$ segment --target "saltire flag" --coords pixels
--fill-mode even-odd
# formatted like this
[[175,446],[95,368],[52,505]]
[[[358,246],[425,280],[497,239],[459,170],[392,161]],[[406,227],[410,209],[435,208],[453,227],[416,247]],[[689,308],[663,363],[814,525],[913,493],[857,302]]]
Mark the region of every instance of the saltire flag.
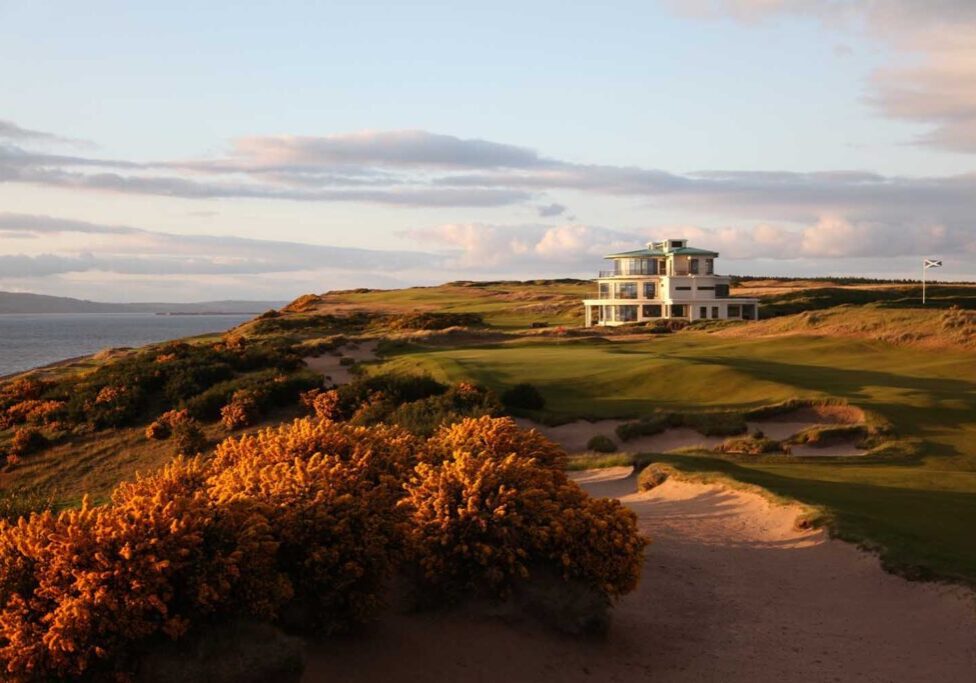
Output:
[[942,260],[930,259],[924,259],[924,268],[927,269],[931,268],[942,267]]

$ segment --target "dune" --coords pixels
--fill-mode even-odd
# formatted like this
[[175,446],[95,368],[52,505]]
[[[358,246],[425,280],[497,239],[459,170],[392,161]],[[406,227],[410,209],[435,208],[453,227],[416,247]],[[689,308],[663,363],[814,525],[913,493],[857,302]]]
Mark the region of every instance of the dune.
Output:
[[640,587],[617,604],[608,638],[591,640],[561,636],[528,621],[505,621],[473,608],[421,614],[389,613],[366,631],[312,646],[304,681],[505,681],[640,681],[673,682],[698,681],[758,682],[771,681],[971,681],[976,667],[976,602],[972,593],[960,587],[911,582],[883,571],[876,557],[815,530],[797,530],[794,525],[800,507],[775,505],[755,493],[671,480],[648,492],[637,493],[630,467],[577,473],[573,476],[594,495],[617,497],[637,513],[641,526],[652,538]]

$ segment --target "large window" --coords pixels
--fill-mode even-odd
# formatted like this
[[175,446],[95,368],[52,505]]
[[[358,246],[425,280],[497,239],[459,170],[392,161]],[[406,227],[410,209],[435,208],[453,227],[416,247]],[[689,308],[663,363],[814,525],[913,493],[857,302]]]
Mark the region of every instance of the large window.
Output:
[[658,304],[647,304],[642,306],[642,317],[646,319],[649,318],[658,318],[662,317],[662,306]]
[[703,306],[701,306],[699,312],[699,318],[702,319],[706,319],[708,318],[707,311],[707,307]]
[[622,299],[636,299],[638,290],[636,282],[622,282],[617,284],[617,298]]
[[724,298],[729,296],[729,284],[720,284],[715,286],[715,296],[718,298]]
[[616,275],[652,275],[657,274],[657,261],[654,259],[640,258],[622,258],[614,260],[614,271]]
[[689,273],[695,275],[699,274],[699,259],[689,259]]
[[714,258],[706,258],[705,261],[705,275],[714,275]]
[[656,299],[656,282],[645,282],[643,285],[644,293],[644,299]]
[[685,305],[681,304],[671,304],[671,317],[685,317]]
[[741,317],[741,309],[739,305],[732,305],[730,304],[727,309],[728,317],[731,318],[737,318]]
[[637,320],[637,305],[623,305],[617,307],[617,320],[621,322],[633,322]]
[[719,307],[715,306],[714,305],[711,309],[712,318],[715,319],[719,318]]
[[608,299],[612,298],[611,289],[610,283],[604,282],[599,282],[599,299]]

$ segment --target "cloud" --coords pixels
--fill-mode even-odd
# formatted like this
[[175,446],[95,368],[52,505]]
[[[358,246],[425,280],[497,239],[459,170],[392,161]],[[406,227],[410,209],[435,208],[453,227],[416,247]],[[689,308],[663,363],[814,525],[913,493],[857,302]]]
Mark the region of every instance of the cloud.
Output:
[[249,275],[293,272],[333,268],[345,271],[375,271],[381,265],[383,270],[393,272],[438,268],[444,257],[424,252],[360,249],[290,242],[207,235],[180,235],[125,226],[106,225],[39,215],[0,213],[0,235],[7,241],[42,236],[57,236],[58,251],[51,250],[52,240],[42,241],[47,250],[41,253],[11,253],[0,255],[0,272],[6,277],[45,277],[50,275],[96,271],[107,273],[138,275]]
[[863,31],[893,48],[910,63],[878,68],[870,77],[868,101],[885,116],[928,125],[928,130],[915,138],[917,143],[958,152],[976,152],[976,5],[972,0],[847,0],[841,3],[817,0],[672,0],[671,4],[680,12],[702,18],[724,16],[747,22],[760,21],[769,17],[787,14],[809,16],[821,22],[829,29]]
[[466,139],[419,130],[395,130],[391,131],[372,131],[316,137],[308,136],[253,136],[235,140],[230,158],[245,167],[266,166],[277,167],[360,166],[378,165],[400,167],[447,168],[526,168],[544,164],[535,151],[525,148],[478,139]]
[[447,266],[479,272],[496,272],[500,270],[511,273],[519,273],[529,277],[539,273],[576,273],[589,271],[607,253],[624,248],[633,248],[641,243],[642,237],[637,234],[594,226],[575,224],[548,226],[536,224],[500,225],[481,223],[452,223],[429,228],[404,231],[401,235],[448,254]]
[[537,207],[537,212],[540,217],[553,217],[563,215],[566,211],[567,207],[561,204],[555,203]]
[[923,224],[967,225],[976,211],[976,174],[923,177],[891,176],[865,171],[840,170],[816,172],[709,170],[681,173],[658,169],[568,162],[511,145],[415,131],[393,131],[319,137],[276,136],[232,142],[231,154],[193,161],[136,162],[38,153],[12,144],[0,145],[0,181],[91,191],[165,196],[188,199],[239,198],[309,202],[350,202],[417,208],[533,206],[541,218],[566,217],[565,205],[549,200],[551,194],[568,191],[611,197],[644,199],[649,206],[662,206],[725,221],[814,223],[825,216],[836,216],[857,224],[876,222],[890,227]]

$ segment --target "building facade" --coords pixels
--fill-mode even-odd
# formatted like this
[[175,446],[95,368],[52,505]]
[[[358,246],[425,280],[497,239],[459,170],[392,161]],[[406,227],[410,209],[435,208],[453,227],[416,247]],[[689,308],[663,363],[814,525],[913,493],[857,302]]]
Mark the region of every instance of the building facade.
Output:
[[757,320],[759,311],[758,298],[730,297],[730,277],[715,275],[715,264],[719,254],[712,251],[689,247],[686,239],[670,239],[646,244],[648,248],[605,256],[613,262],[613,270],[601,271],[597,280],[597,298],[583,300],[586,326],[603,325],[616,325],[662,319],[679,319],[691,321],[709,319]]

